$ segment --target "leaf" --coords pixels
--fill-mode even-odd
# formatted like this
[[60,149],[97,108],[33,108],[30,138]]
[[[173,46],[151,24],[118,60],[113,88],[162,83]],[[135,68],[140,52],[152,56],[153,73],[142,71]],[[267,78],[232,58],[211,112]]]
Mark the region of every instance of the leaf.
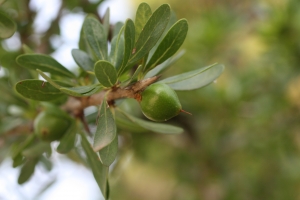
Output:
[[98,59],[101,60],[107,60],[107,42],[106,33],[104,28],[102,24],[96,19],[94,17],[88,16],[85,20],[83,24],[83,30],[87,41],[89,45]]
[[99,151],[100,159],[104,166],[110,166],[114,161],[117,155],[118,151],[118,136],[115,136],[115,137],[111,143],[110,144]]
[[91,59],[89,55],[83,51],[78,49],[72,49],[71,53],[72,53],[73,58],[79,67],[80,67],[84,70],[87,71],[92,70],[95,62]]
[[167,69],[171,66],[179,59],[184,55],[185,51],[186,50],[182,50],[179,52],[174,56],[168,59],[164,62],[160,64],[148,72],[145,76],[145,78],[153,77],[154,76],[160,73],[161,73]]
[[107,38],[109,33],[110,27],[110,11],[109,7],[107,8],[102,20],[103,20],[103,26],[106,34],[106,38]]
[[135,33],[136,41],[139,36],[145,25],[150,17],[151,17],[152,13],[150,6],[146,3],[144,2],[140,4],[137,10],[135,20]]
[[187,20],[183,19],[181,20],[180,20],[172,26],[168,32],[159,45],[155,52],[146,66],[146,70],[152,69],[153,68],[159,64],[163,63],[165,61],[176,53],[183,43],[186,37],[188,29],[188,25]]
[[35,70],[38,69],[44,72],[48,72],[54,75],[72,78],[75,78],[75,75],[63,66],[53,58],[47,55],[39,54],[24,54],[19,56],[18,56],[16,60],[19,65],[26,68]]
[[118,76],[122,75],[122,74],[126,69],[127,64],[133,49],[135,38],[135,27],[133,22],[131,19],[127,19],[125,25],[124,32],[125,46],[123,59],[122,64],[118,71]]
[[207,85],[213,81],[221,75],[224,69],[224,66],[220,64],[214,64],[200,69],[188,72],[171,77],[165,79],[157,82],[168,84],[172,89],[177,90],[191,90],[200,88]]
[[159,133],[166,134],[179,134],[183,132],[184,131],[182,128],[166,124],[159,123],[147,121],[137,118],[122,111],[120,112],[127,117],[130,120],[140,126],[148,130]]
[[35,167],[38,162],[38,158],[34,158],[32,159],[28,159],[22,167],[18,178],[18,183],[21,184],[22,184],[28,181],[33,174],[35,170]]
[[40,142],[36,143],[22,151],[22,155],[23,155],[27,158],[33,158],[38,157],[44,153],[45,152],[49,152],[51,148],[50,143],[48,142]]
[[64,96],[64,93],[63,93],[58,89],[54,87],[48,82],[47,82],[40,80],[28,79],[30,80],[24,80],[17,83],[16,82],[15,88],[18,93],[27,98],[39,101],[51,101],[60,97]]
[[117,132],[115,121],[112,113],[106,101],[106,99],[105,98],[102,102],[99,112],[99,116],[98,120],[97,129],[94,138],[93,148],[95,152],[96,152],[102,149],[107,146],[113,141],[116,136],[116,130]]
[[164,4],[158,8],[152,15],[147,22],[140,34],[135,45],[135,52],[130,59],[129,62],[131,64],[136,62],[143,58],[154,46],[161,36],[165,29],[165,28],[169,22],[171,10],[170,12],[170,6],[166,4]]
[[76,135],[76,131],[77,127],[75,122],[73,122],[73,124],[71,126],[60,140],[60,142],[56,150],[58,150],[56,151],[62,154],[65,154],[72,150],[75,144]]
[[24,157],[20,154],[19,154],[14,158],[13,159],[13,168],[15,168],[23,164],[25,160]]
[[83,86],[71,87],[61,87],[60,90],[61,91],[68,95],[77,97],[90,96],[93,94],[97,93],[99,91],[103,88],[102,86],[98,84],[94,84],[94,85]]
[[124,23],[122,22],[118,22],[114,25],[113,30],[113,36],[111,37],[114,37],[119,34],[120,31],[124,25]]
[[123,33],[124,28],[122,28],[117,36],[115,36],[112,40],[111,44],[111,48],[110,59],[113,66],[118,70],[122,64],[124,52],[125,44]]
[[122,86],[126,86],[132,82],[137,78],[141,71],[142,71],[143,67],[142,65],[139,65],[137,69],[135,71],[133,75],[127,80],[123,82],[122,81]]
[[104,197],[106,198],[107,196],[106,191],[107,193],[107,188],[108,170],[109,168],[101,163],[97,154],[93,150],[90,143],[88,141],[86,137],[82,132],[81,135],[81,143],[84,150],[86,154],[88,162],[89,163],[93,173],[95,179]]
[[8,38],[12,36],[15,32],[17,27],[16,24],[10,16],[9,16],[1,10],[0,11],[0,38]]
[[18,146],[17,150],[13,152],[12,157],[13,159],[22,154],[21,153],[21,152],[30,145],[31,145],[34,140],[36,137],[36,135],[34,134],[32,134],[26,138],[25,141],[24,141],[19,145]]
[[94,69],[95,75],[100,83],[105,87],[111,87],[116,84],[117,80],[117,72],[113,65],[107,61],[106,61],[101,60],[95,63]]
[[23,51],[27,54],[34,53],[34,51],[26,45],[24,43],[22,46]]

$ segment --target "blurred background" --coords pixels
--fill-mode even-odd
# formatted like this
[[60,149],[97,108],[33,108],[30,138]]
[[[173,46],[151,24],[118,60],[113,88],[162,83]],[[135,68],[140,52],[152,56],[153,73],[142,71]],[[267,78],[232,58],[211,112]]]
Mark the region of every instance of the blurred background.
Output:
[[[183,135],[168,136],[151,133],[141,133],[120,129],[121,143],[118,159],[111,169],[110,180],[111,199],[152,200],[252,200],[260,199],[285,200],[300,199],[300,48],[300,0],[225,0],[221,1],[203,0],[146,0],[153,10],[163,3],[169,3],[179,19],[186,18],[189,23],[189,31],[182,49],[186,50],[186,54],[163,75],[168,76],[206,66],[217,62],[225,65],[225,71],[214,83],[199,90],[178,92],[183,108],[194,115],[181,114],[169,122],[184,127],[185,131]],[[10,100],[9,91],[13,83],[26,77],[26,70],[16,65],[14,58],[22,53],[21,44],[26,44],[37,52],[49,54],[71,69],[76,69],[76,65],[71,56],[71,48],[77,48],[80,29],[86,13],[94,13],[102,17],[107,7],[111,7],[111,22],[124,21],[127,17],[134,18],[136,7],[143,1],[137,0],[55,0],[51,1],[41,0],[9,0],[1,6],[13,16],[18,25],[18,32],[11,38],[0,42],[1,80],[0,117],[2,124],[10,120],[12,115],[17,115],[18,110],[16,106],[7,106]],[[30,182],[22,186],[17,186],[18,169],[12,169],[9,157],[9,142],[15,139],[0,134],[0,189],[0,199],[100,199],[101,195],[89,170],[69,155],[72,161],[61,155],[53,155],[53,170],[49,172],[42,167],[38,168]],[[139,112],[139,108],[134,106],[134,112]],[[21,123],[17,119],[14,124]]]

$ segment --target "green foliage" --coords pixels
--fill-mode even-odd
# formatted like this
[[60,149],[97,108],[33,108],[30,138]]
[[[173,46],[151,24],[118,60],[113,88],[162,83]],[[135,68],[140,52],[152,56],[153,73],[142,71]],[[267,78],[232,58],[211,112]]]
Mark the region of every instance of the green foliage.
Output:
[[0,10],[0,38],[8,38],[12,36],[16,30],[16,24],[11,17],[8,16],[4,11]]

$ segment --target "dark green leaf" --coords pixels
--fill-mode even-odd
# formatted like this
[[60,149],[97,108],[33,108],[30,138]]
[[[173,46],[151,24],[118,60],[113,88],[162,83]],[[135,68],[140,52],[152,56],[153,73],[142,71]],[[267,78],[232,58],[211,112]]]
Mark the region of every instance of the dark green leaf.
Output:
[[137,40],[140,34],[148,20],[151,17],[152,13],[150,6],[146,3],[144,2],[140,4],[137,10],[135,20],[135,36],[136,40]]
[[97,153],[94,152],[84,133],[81,133],[81,143],[84,150],[86,154],[88,162],[89,163],[93,173],[95,179],[104,197],[106,198],[107,196],[106,191],[107,193],[107,187],[108,171],[108,167],[103,165],[100,160],[97,154]]
[[1,10],[0,11],[0,38],[8,38],[12,36],[15,32],[17,27],[15,22],[5,13]]
[[94,68],[95,75],[100,83],[105,87],[111,87],[116,84],[117,80],[117,72],[113,65],[110,63],[109,62],[100,60],[101,61],[96,62]]
[[21,143],[16,150],[16,151],[13,152],[12,157],[13,159],[20,155],[23,150],[33,143],[33,142],[36,137],[36,135],[34,134],[32,134],[26,138],[26,140]]
[[104,166],[110,166],[112,164],[116,157],[118,152],[118,136],[115,136],[115,137],[111,143],[110,144],[99,151],[100,159]]
[[33,174],[35,169],[36,164],[38,163],[38,158],[34,158],[32,159],[28,159],[22,167],[18,178],[18,183],[21,184],[22,184],[28,181]]
[[64,94],[58,89],[54,87],[48,82],[46,82],[41,80],[37,80],[31,79],[33,80],[24,80],[19,82],[15,85],[16,91],[22,95],[23,96],[27,98],[39,101],[51,101],[60,97],[64,96]]
[[123,59],[122,64],[118,71],[118,75],[120,76],[126,69],[127,64],[130,57],[132,53],[133,48],[135,40],[135,27],[133,22],[131,19],[127,19],[125,24],[124,35],[125,43],[125,47]]
[[94,17],[88,16],[85,20],[83,26],[84,33],[87,41],[94,53],[99,60],[107,60],[107,42],[106,33],[104,28],[102,24],[96,19]]
[[136,62],[143,58],[154,46],[161,36],[165,29],[169,21],[171,12],[170,10],[170,6],[166,4],[164,4],[158,8],[152,15],[149,19],[141,32],[137,41],[134,48],[135,52],[133,52],[132,56],[129,61],[131,64]]
[[196,70],[177,75],[163,80],[159,81],[160,83],[164,83],[170,86],[172,89],[177,90],[191,90],[200,88],[209,84],[221,75],[224,69],[224,66],[220,64],[216,64],[209,66]]
[[76,76],[53,58],[47,55],[39,54],[24,54],[17,57],[17,63],[22,66],[26,68],[35,70],[38,69],[44,72],[48,72],[54,75],[68,77],[73,78]]
[[58,84],[53,80],[49,77],[43,72],[41,70],[37,69],[36,71],[46,80],[53,86],[58,89],[61,89],[59,88],[63,87]]
[[166,124],[159,123],[147,121],[137,118],[122,111],[121,111],[128,119],[140,126],[148,130],[159,133],[166,134],[179,134],[183,132],[184,131],[182,128]]
[[34,144],[31,146],[22,151],[22,155],[23,155],[27,158],[33,158],[38,157],[44,153],[44,152],[48,152],[51,147],[49,142],[39,142],[35,144]]
[[99,116],[98,120],[97,129],[94,138],[93,148],[95,152],[96,152],[102,149],[108,145],[113,141],[116,136],[116,130],[117,132],[115,121],[112,113],[105,99],[102,102],[99,112]]
[[103,26],[106,34],[106,38],[107,38],[109,33],[110,27],[110,10],[108,7],[104,15],[103,20]]
[[186,50],[182,50],[179,52],[174,56],[168,59],[164,62],[154,68],[147,73],[145,77],[146,78],[152,77],[160,73],[161,73],[167,69],[171,66],[179,59],[184,55],[185,51]]
[[122,64],[124,52],[125,44],[123,33],[123,28],[122,28],[117,36],[115,36],[112,40],[111,44],[111,48],[110,59],[113,66],[118,70]]
[[15,168],[23,164],[25,160],[24,157],[20,154],[19,154],[14,158],[13,159],[13,168]]
[[84,70],[87,71],[92,70],[95,62],[91,59],[89,55],[83,51],[78,49],[72,49],[71,53],[72,53],[73,58],[78,65],[80,67]]
[[57,148],[57,152],[62,153],[60,154],[65,154],[72,150],[75,144],[76,135],[76,131],[77,127],[75,122],[73,122],[73,123],[66,133],[64,135],[60,140],[60,142]]
[[85,96],[89,96],[99,91],[103,88],[102,86],[98,84],[94,84],[94,85],[83,86],[71,87],[61,87],[60,90],[65,93],[71,96],[80,97]]
[[186,37],[188,29],[188,25],[187,20],[184,19],[180,20],[172,26],[168,32],[159,45],[155,52],[146,66],[146,70],[152,69],[153,68],[159,64],[163,63],[165,61],[176,53],[176,51],[180,48]]

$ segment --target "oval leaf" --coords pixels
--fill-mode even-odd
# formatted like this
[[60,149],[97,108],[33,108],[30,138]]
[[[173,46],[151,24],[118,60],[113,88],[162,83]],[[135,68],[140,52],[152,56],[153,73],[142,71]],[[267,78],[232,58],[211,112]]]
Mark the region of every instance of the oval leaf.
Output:
[[122,111],[121,111],[128,119],[140,126],[146,129],[157,133],[168,134],[179,134],[183,132],[184,131],[182,128],[166,124],[159,123],[147,121],[137,118]]
[[16,24],[7,14],[0,10],[0,38],[8,38],[12,36],[15,32],[17,27]]
[[35,167],[38,162],[38,158],[34,158],[32,159],[28,159],[22,167],[18,178],[18,183],[21,184],[22,184],[28,181],[33,174],[35,170]]
[[140,4],[137,10],[135,20],[135,33],[136,41],[144,27],[148,20],[151,16],[152,15],[152,11],[150,7],[147,3],[144,2]]
[[72,150],[75,144],[76,134],[76,123],[73,122],[73,123],[66,133],[65,134],[60,140],[60,142],[57,148],[57,152],[62,153],[60,154],[65,154]]
[[76,76],[53,58],[47,55],[39,54],[24,54],[19,56],[18,56],[16,60],[18,64],[26,68],[35,70],[38,69],[44,72],[48,72],[54,75],[73,78]]
[[87,71],[92,70],[95,62],[91,59],[89,55],[83,51],[78,49],[72,49],[71,53],[72,53],[73,58],[79,67],[80,67],[84,70]]
[[122,28],[117,36],[116,36],[112,39],[111,46],[110,60],[111,60],[113,66],[118,70],[122,64],[124,52],[125,44],[123,33],[123,28]]
[[170,86],[172,89],[177,90],[191,90],[200,88],[204,86],[205,86],[213,81],[221,75],[224,69],[224,66],[219,64],[218,65],[214,64],[214,65],[209,66],[196,70],[177,75],[163,80],[159,81],[160,83],[164,83]]
[[103,26],[106,34],[106,38],[107,38],[109,33],[110,27],[110,10],[109,6],[106,10],[106,11],[102,19],[103,23]]
[[58,89],[53,86],[48,82],[46,82],[41,80],[37,80],[31,79],[33,80],[24,80],[17,83],[16,82],[15,88],[18,93],[27,98],[39,101],[51,101],[60,97],[64,96],[64,93],[63,93]]
[[31,146],[25,149],[22,153],[22,155],[23,155],[27,158],[32,158],[39,157],[41,155],[45,152],[47,152],[51,151],[51,147],[49,142],[39,142],[35,144],[34,144]]
[[187,20],[184,19],[180,20],[172,26],[168,32],[159,45],[155,52],[146,66],[146,70],[149,70],[162,63],[175,54],[179,48],[180,48],[184,41],[186,37],[188,29],[188,25]]
[[102,149],[108,145],[113,141],[116,136],[116,126],[114,118],[112,113],[105,99],[104,99],[102,103],[100,108],[99,113],[97,128],[94,139],[93,148],[95,152],[96,152]]
[[83,148],[87,158],[89,164],[92,170],[92,172],[97,183],[100,189],[100,190],[105,198],[107,197],[107,188],[108,170],[109,168],[101,163],[98,156],[93,150],[91,147],[91,145],[88,141],[86,137],[82,132],[81,135],[81,144]]
[[89,96],[96,93],[102,89],[103,88],[102,86],[98,84],[94,84],[94,85],[85,86],[71,87],[61,87],[60,90],[66,94],[77,97]]
[[134,48],[135,48],[135,52],[133,52],[132,56],[129,61],[130,65],[138,61],[144,57],[155,45],[157,41],[158,41],[165,29],[169,21],[171,12],[170,7],[168,4],[164,4],[158,8],[151,16],[145,25],[138,38]]
[[110,63],[109,62],[100,60],[101,61],[96,62],[95,66],[94,67],[95,76],[96,76],[98,80],[103,86],[107,87],[111,87],[116,84],[117,80],[117,72],[113,65]]
[[83,24],[83,29],[85,37],[89,45],[98,59],[101,60],[107,60],[107,42],[106,33],[105,29],[101,23],[96,19],[94,17],[88,16],[85,20]]
[[114,161],[117,155],[118,151],[118,137],[116,136],[112,142],[110,144],[99,151],[100,159],[104,166],[110,166]]

